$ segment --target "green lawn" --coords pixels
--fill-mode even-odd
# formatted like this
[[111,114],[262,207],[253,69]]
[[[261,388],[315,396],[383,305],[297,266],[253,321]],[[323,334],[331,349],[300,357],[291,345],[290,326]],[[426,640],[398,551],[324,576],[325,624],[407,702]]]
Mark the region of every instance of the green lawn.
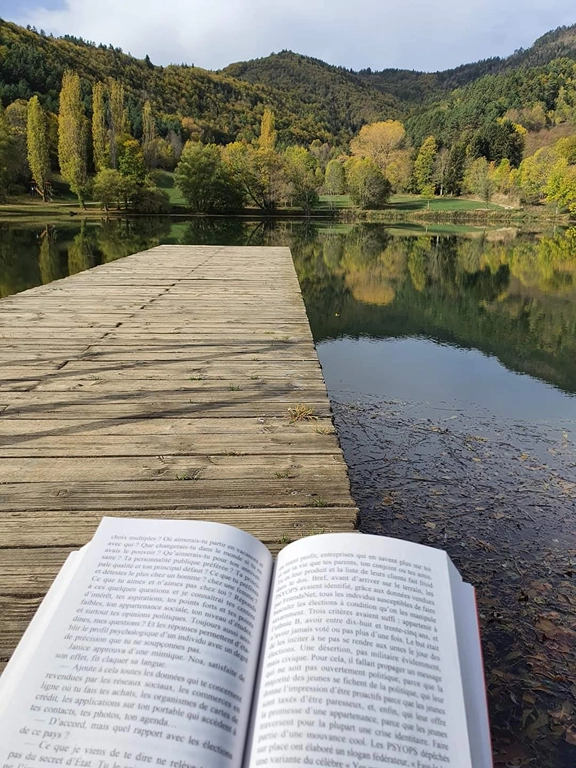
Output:
[[175,174],[167,171],[159,170],[154,173],[156,184],[167,193],[169,197],[169,201],[171,205],[187,205],[179,189],[175,186],[174,175]]
[[337,195],[333,196],[329,195],[320,195],[320,205],[315,209],[316,211],[331,210],[329,211],[348,209],[354,207],[350,199],[349,195]]
[[435,212],[450,212],[484,210],[503,210],[503,207],[492,203],[487,203],[463,198],[443,197],[436,197],[429,200],[416,195],[393,195],[390,199],[387,209],[409,212],[416,212],[428,210]]

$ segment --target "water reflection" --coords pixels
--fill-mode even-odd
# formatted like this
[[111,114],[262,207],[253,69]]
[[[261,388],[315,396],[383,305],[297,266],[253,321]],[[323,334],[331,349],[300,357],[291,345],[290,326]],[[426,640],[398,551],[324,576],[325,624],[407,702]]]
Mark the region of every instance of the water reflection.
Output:
[[0,297],[163,243],[290,246],[336,414],[338,431],[349,468],[354,497],[361,511],[362,531],[399,537],[446,549],[465,577],[477,586],[494,745],[500,765],[537,765],[543,768],[568,768],[574,765],[573,672],[576,664],[573,585],[576,539],[573,522],[576,509],[574,433],[576,376],[576,230],[539,235],[515,230],[431,233],[413,228],[389,229],[376,225],[318,227],[307,223],[214,219],[69,222],[40,226],[0,225]]
[[40,226],[0,225],[0,298],[166,242],[183,244],[284,245],[291,247],[316,340],[369,336],[375,338],[422,337],[481,351],[497,357],[508,369],[532,375],[572,393],[576,392],[576,238],[576,229],[548,236],[520,232],[514,229],[458,234],[435,234],[370,225],[319,227],[306,223],[212,219],[176,220],[143,218],[136,220],[111,219],[98,222],[68,222]]

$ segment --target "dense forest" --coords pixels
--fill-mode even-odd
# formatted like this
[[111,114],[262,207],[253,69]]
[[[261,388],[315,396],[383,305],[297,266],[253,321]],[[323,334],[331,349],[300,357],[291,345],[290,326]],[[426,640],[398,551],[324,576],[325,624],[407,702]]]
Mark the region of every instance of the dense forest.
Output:
[[287,51],[212,72],[190,65],[155,66],[148,57],[140,61],[117,48],[70,37],[56,38],[0,20],[0,193],[3,197],[30,192],[48,200],[61,185],[75,192],[81,204],[91,196],[107,207],[136,208],[153,212],[168,208],[168,199],[157,189],[155,172],[176,170],[175,181],[190,208],[198,212],[234,211],[246,206],[272,211],[286,205],[310,213],[322,195],[348,194],[353,204],[362,208],[383,208],[391,193],[412,193],[427,197],[464,194],[510,206],[549,204],[557,212],[576,209],[576,27],[563,27],[545,34],[530,49],[436,73],[395,70],[355,72]]

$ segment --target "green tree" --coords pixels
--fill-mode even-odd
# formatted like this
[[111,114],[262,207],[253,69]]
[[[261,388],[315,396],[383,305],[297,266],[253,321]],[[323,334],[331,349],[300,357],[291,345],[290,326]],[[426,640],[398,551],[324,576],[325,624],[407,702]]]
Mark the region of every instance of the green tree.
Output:
[[139,142],[135,139],[126,137],[119,147],[118,164],[118,169],[123,176],[130,179],[134,184],[139,185],[144,184],[146,173],[143,150]]
[[19,169],[19,160],[17,152],[18,146],[14,137],[12,136],[4,114],[0,109],[0,201],[5,200],[7,192],[12,183],[17,177]]
[[29,165],[35,187],[45,203],[50,175],[50,169],[46,115],[37,96],[33,96],[29,101],[27,117],[27,152]]
[[96,176],[94,180],[93,193],[94,199],[99,201],[104,209],[107,211],[115,204],[119,208],[121,201],[125,200],[125,178],[118,170],[109,168],[103,168]]
[[352,157],[346,164],[347,185],[351,198],[355,205],[365,209],[376,209],[381,207],[388,201],[391,191],[391,185],[375,162],[369,158]]
[[27,124],[28,102],[23,99],[19,99],[6,107],[3,117],[4,126],[9,135],[10,150],[4,157],[6,163],[10,170],[9,174],[10,180],[19,183],[29,183],[30,173],[27,155]]
[[225,147],[223,154],[223,160],[232,177],[243,192],[245,199],[251,202],[259,208],[269,211],[274,210],[286,196],[286,181],[281,157],[274,150],[261,150],[242,142],[235,142]]
[[121,143],[128,133],[127,122],[127,117],[125,107],[125,93],[124,86],[116,80],[112,80],[110,86],[110,147],[111,167],[118,168],[119,152]]
[[77,196],[80,205],[84,206],[87,182],[87,155],[88,121],[84,113],[79,75],[67,69],[64,74],[62,82],[62,89],[60,94],[58,155],[61,174],[72,190]]
[[142,114],[142,123],[143,127],[142,144],[144,158],[147,169],[151,169],[156,167],[156,145],[155,141],[156,135],[156,125],[151,103],[148,99],[144,104]]
[[419,190],[422,195],[428,198],[433,197],[435,190],[434,173],[438,150],[436,139],[430,135],[423,143],[417,156],[414,167],[414,173]]
[[322,182],[322,173],[318,174],[319,169],[317,160],[313,154],[304,147],[288,147],[284,154],[284,165],[287,179],[291,187],[290,192],[292,202],[303,210],[306,215],[310,214],[313,208],[317,206],[319,202],[318,188]]
[[198,213],[231,211],[241,209],[243,204],[243,196],[242,191],[237,181],[222,160],[219,148],[215,145],[205,145],[198,143],[188,142],[185,146],[179,163],[175,172],[176,183],[192,210]]
[[456,143],[450,148],[445,175],[445,189],[448,194],[459,196],[461,193],[465,169],[466,153],[466,149],[464,143]]
[[344,194],[345,188],[345,171],[342,163],[334,159],[329,162],[326,168],[324,186],[327,194],[331,196],[341,195]]
[[93,111],[92,122],[93,155],[94,161],[94,166],[97,173],[102,171],[110,167],[110,150],[106,114],[106,86],[100,82],[96,82],[93,87],[92,104]]
[[486,202],[490,202],[494,189],[494,183],[490,176],[491,166],[485,157],[480,157],[472,162],[465,175],[464,180],[464,185],[467,190],[473,194],[478,196]]

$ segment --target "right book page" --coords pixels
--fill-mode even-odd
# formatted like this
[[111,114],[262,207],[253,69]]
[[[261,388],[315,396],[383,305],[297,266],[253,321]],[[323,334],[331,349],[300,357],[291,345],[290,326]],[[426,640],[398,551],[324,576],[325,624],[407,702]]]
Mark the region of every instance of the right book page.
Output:
[[413,768],[478,768],[488,764],[478,757],[478,740],[469,736],[470,701],[467,712],[464,690],[476,660],[478,670],[475,679],[482,674],[479,650],[463,649],[473,616],[466,608],[466,591],[458,588],[463,583],[444,552],[392,538],[361,535],[329,534],[302,539],[281,551],[277,561],[248,761],[250,768],[298,765],[325,768],[355,768],[386,765]]

